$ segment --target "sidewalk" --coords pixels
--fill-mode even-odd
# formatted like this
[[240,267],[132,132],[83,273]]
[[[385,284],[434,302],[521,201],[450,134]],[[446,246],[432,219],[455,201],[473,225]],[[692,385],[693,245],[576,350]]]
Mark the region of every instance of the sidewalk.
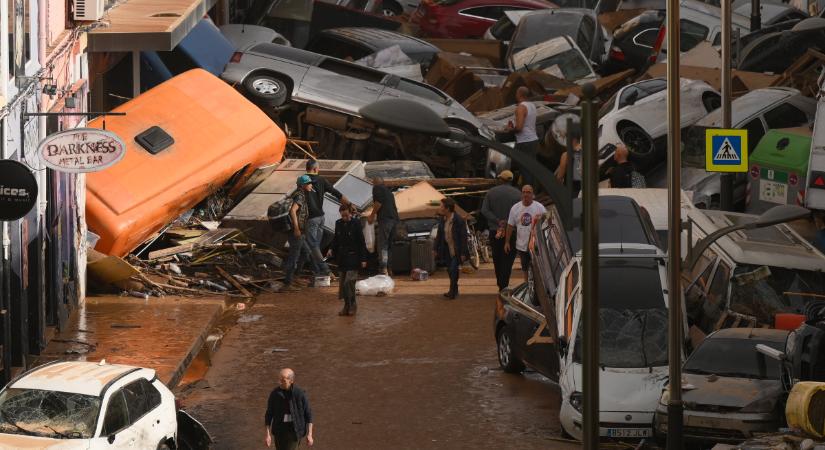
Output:
[[184,298],[180,297],[150,298],[146,300],[131,297],[97,296],[87,298],[84,304],[71,320],[66,329],[53,337],[44,351],[36,360],[36,364],[59,360],[79,360],[98,361],[102,359],[112,363],[154,368],[160,380],[172,389],[177,385],[189,365],[201,349],[210,330],[217,322],[224,309],[223,297]]

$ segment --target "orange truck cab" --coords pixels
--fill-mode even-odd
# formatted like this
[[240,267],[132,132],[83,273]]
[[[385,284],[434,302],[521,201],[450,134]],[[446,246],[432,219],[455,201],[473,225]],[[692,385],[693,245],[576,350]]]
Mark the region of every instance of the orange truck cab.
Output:
[[[257,107],[220,79],[201,69],[195,69],[172,78],[115,109],[114,112],[125,112],[126,116],[106,116],[105,128],[121,137],[126,144],[126,154],[118,163],[102,171],[88,174],[86,212],[89,229],[100,237],[95,250],[114,256],[124,256],[144,242],[167,224],[231,181],[230,189],[242,186],[257,169],[276,164],[282,159],[286,142],[284,132]],[[100,117],[88,124],[94,128],[102,128],[104,118]]]

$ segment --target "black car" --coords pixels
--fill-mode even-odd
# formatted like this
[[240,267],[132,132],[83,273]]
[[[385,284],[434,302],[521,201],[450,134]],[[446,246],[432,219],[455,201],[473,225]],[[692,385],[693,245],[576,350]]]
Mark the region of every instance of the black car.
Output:
[[374,28],[345,27],[322,30],[313,38],[307,46],[307,50],[341,59],[348,59],[357,60],[386,48],[398,45],[402,51],[416,63],[420,64],[426,68],[434,57],[440,50],[428,42],[403,34],[391,31]]
[[631,68],[638,73],[643,73],[651,64],[655,63],[665,37],[664,27],[665,11],[649,10],[626,22],[616,29],[613,34],[613,39],[604,68],[604,73],[614,73]]

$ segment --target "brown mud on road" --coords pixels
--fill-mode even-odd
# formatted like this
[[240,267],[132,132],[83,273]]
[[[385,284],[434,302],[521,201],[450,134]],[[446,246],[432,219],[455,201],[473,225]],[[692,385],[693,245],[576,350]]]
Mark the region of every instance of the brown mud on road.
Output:
[[442,270],[428,281],[416,282],[398,278],[395,293],[387,297],[360,297],[357,317],[338,317],[341,304],[336,298],[337,288],[307,289],[296,294],[265,295],[240,317],[251,316],[228,331],[204,380],[187,392],[183,405],[207,426],[220,449],[263,448],[265,404],[270,391],[277,383],[277,369],[288,366],[296,370],[296,384],[306,390],[314,413],[316,449],[502,449],[575,448],[579,445],[559,442],[558,411],[561,393],[556,385],[534,372],[520,377],[503,373],[497,364],[492,322],[496,286],[489,264],[473,275],[461,274],[461,294],[457,300],[447,301],[440,295],[447,290],[446,274]]

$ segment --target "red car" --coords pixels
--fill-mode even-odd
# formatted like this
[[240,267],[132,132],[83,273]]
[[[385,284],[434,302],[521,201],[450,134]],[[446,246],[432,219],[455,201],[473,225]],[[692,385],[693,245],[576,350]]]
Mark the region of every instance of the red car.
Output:
[[417,24],[424,35],[433,38],[448,38],[457,39],[482,37],[487,30],[491,26],[509,10],[531,10],[555,8],[555,4],[542,0],[422,0],[413,17],[413,22]]

